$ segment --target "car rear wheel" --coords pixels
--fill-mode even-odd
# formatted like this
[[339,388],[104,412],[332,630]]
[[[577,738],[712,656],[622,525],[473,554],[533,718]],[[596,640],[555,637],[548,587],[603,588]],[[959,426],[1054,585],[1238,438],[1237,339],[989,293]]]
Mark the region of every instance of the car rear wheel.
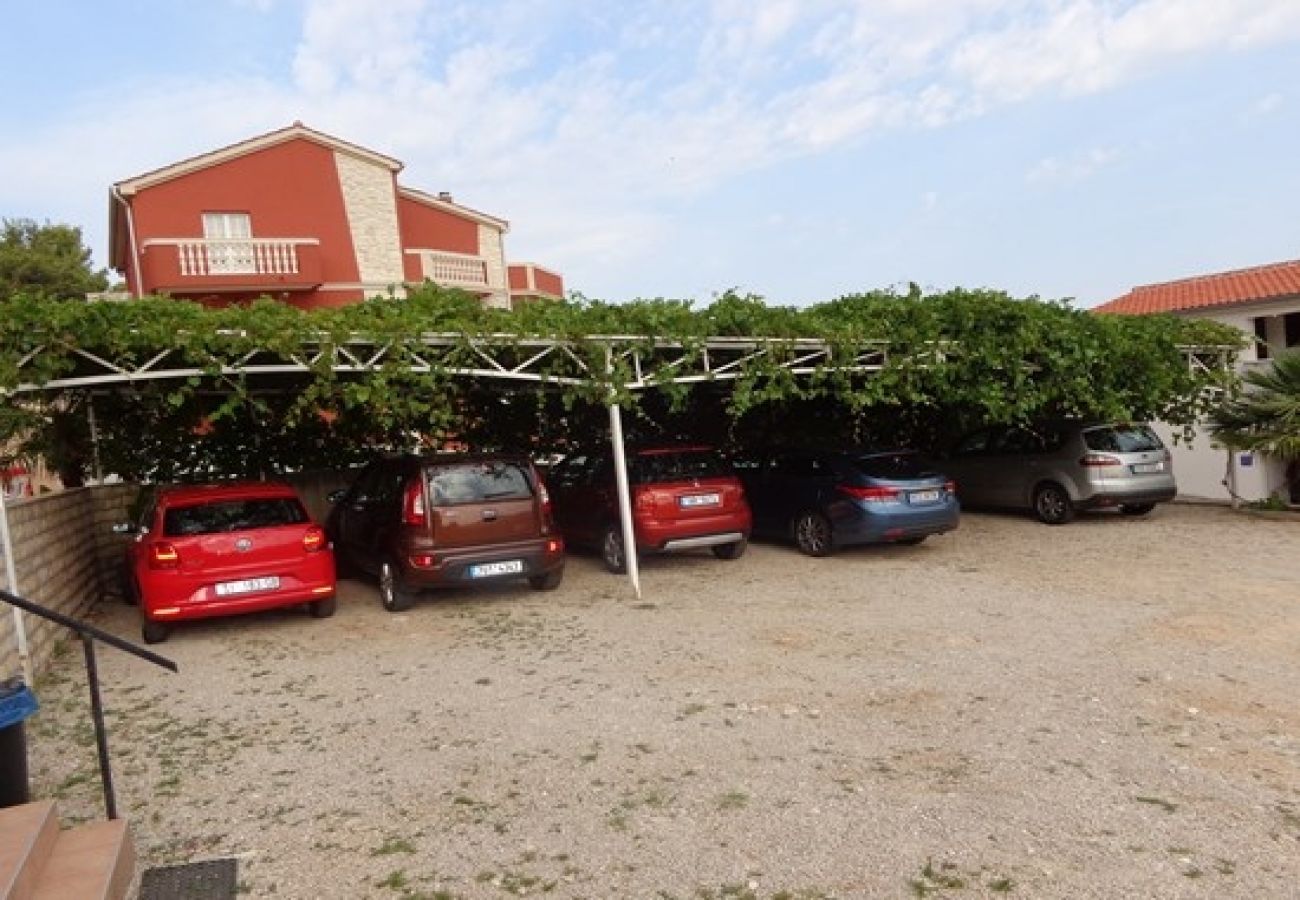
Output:
[[626,571],[627,563],[623,537],[619,528],[613,525],[608,525],[603,533],[601,543],[601,553],[603,562],[609,571],[616,574],[621,574]]
[[561,584],[563,577],[563,567],[541,575],[529,577],[528,581],[531,588],[540,591],[550,591],[556,589]]
[[333,616],[337,607],[337,595],[332,595],[312,602],[308,604],[308,608],[311,615],[316,618],[327,618]]
[[1143,516],[1148,514],[1154,509],[1156,504],[1152,503],[1143,503],[1139,504],[1121,504],[1120,510],[1123,515],[1130,516]]
[[747,540],[743,539],[742,540],[726,544],[716,545],[711,548],[713,553],[718,559],[725,560],[733,560],[738,558],[743,555],[747,547]]
[[142,638],[146,644],[155,644],[164,642],[169,636],[171,629],[168,624],[151,620],[146,618],[142,622]]
[[833,545],[832,527],[828,519],[819,512],[810,510],[802,513],[796,518],[793,524],[794,539],[799,550],[807,555],[815,557],[825,557],[831,552]]
[[1072,521],[1075,512],[1072,501],[1064,488],[1058,484],[1051,482],[1039,486],[1034,495],[1033,502],[1034,513],[1041,522],[1051,525],[1061,525]]
[[381,563],[378,577],[380,598],[384,609],[390,612],[401,612],[410,608],[413,601],[413,594],[402,583],[400,573],[394,563],[389,560],[385,560]]

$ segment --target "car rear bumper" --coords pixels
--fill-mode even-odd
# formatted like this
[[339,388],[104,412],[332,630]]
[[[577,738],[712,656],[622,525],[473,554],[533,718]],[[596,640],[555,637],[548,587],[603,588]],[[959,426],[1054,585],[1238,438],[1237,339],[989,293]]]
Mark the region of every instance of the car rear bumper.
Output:
[[960,506],[954,498],[928,507],[911,507],[882,504],[875,508],[876,504],[860,503],[846,503],[842,509],[832,511],[833,534],[836,545],[892,542],[943,533],[957,528],[960,520]]
[[1111,488],[1096,492],[1090,496],[1080,499],[1075,505],[1084,510],[1109,508],[1118,506],[1168,502],[1176,497],[1176,487],[1172,482],[1165,485],[1123,490]]
[[150,584],[141,588],[141,610],[148,619],[161,622],[182,621],[245,614],[321,600],[334,595],[336,588],[335,568],[332,554],[322,553],[305,563],[298,564],[291,573],[267,572],[280,578],[280,587],[276,589],[221,596],[216,593],[215,582],[208,581],[196,586],[184,572],[174,579],[166,577],[172,573],[153,573]]
[[673,521],[637,518],[635,522],[635,530],[638,549],[647,552],[672,552],[728,544],[748,539],[752,526],[752,516],[747,511],[735,512]]
[[[541,576],[562,568],[565,562],[564,544],[557,536],[503,544],[430,550],[410,547],[401,565],[404,583],[413,590],[441,586],[460,585]],[[497,563],[516,563],[520,564],[519,570],[495,574],[475,574],[473,567]],[[422,556],[432,556],[432,563],[425,565]]]

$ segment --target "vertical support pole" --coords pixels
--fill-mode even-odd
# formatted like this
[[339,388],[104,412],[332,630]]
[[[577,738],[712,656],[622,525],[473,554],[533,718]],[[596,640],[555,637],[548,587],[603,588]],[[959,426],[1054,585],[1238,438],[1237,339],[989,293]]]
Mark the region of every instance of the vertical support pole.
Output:
[[[632,583],[636,597],[639,601],[642,596],[639,578],[639,567],[632,514],[632,509],[620,407],[613,399],[613,392],[611,387],[609,407],[612,455],[614,460],[619,510],[627,572]],[[607,375],[612,375],[613,369],[612,347],[606,347]]]
[[93,400],[95,395],[91,392],[87,397],[88,422],[92,444],[92,455],[95,480],[96,484],[103,484],[103,476],[100,453],[99,436]]
[[113,780],[109,756],[106,730],[97,671],[97,665],[94,647],[94,638],[84,632],[81,636],[91,700],[92,719],[94,725],[107,818],[111,820],[118,818],[116,807]]
[[[2,486],[0,486],[0,548],[3,552],[7,587],[10,593],[20,595],[17,578],[13,544],[9,522],[7,500]],[[15,606],[12,611],[14,619],[14,627],[20,664],[24,681],[29,685],[33,684],[33,674],[23,611]]]

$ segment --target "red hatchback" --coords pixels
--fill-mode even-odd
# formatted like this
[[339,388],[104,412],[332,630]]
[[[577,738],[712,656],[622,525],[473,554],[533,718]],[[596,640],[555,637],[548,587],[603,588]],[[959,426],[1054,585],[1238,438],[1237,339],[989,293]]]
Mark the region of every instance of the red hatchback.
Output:
[[314,524],[292,486],[279,483],[225,483],[160,489],[137,523],[117,526],[115,531],[136,535],[126,551],[126,587],[129,598],[139,602],[143,619],[142,636],[148,644],[165,640],[173,622],[259,611],[305,603],[314,617],[332,616],[336,607],[335,560],[323,529]]
[[[629,451],[628,460],[635,537],[639,552],[673,552],[708,547],[719,559],[735,559],[745,551],[752,526],[751,513],[741,483],[726,462],[709,446],[649,446]],[[546,477],[554,502],[556,519],[568,542],[598,547],[608,569],[615,572],[624,571],[626,564],[618,510],[613,461],[607,452],[592,454],[576,453],[559,462]]]

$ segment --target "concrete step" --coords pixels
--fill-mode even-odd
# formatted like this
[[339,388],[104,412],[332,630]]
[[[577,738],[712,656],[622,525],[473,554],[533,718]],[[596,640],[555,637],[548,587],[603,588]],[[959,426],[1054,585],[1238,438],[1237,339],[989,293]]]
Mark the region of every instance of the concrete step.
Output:
[[61,833],[32,896],[32,900],[124,900],[132,881],[135,861],[134,847],[126,820],[119,819],[85,824]]
[[54,804],[50,800],[0,809],[0,900],[29,900],[59,837],[59,826]]
[[94,822],[60,832],[53,802],[44,801],[0,810],[0,900],[125,900],[132,884],[135,864],[134,847],[125,820]]

